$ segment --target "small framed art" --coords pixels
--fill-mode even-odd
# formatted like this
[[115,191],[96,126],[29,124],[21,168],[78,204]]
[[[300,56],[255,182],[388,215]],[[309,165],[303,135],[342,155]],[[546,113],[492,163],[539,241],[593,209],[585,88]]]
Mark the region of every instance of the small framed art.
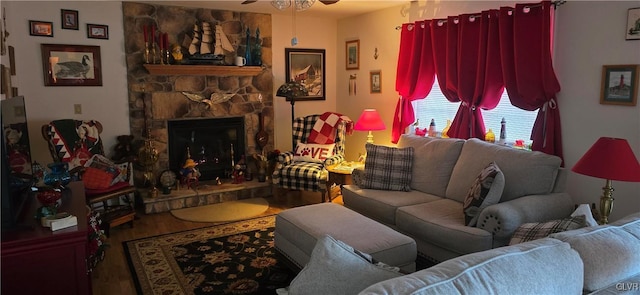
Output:
[[71,10],[61,9],[61,21],[62,25],[61,27],[62,29],[75,30],[79,30],[78,15],[78,11],[76,10]]
[[87,24],[87,36],[88,38],[99,39],[109,39],[108,29],[108,25],[91,24]]
[[636,8],[632,8],[628,10],[627,25],[626,36],[626,40],[640,40],[640,7]]
[[370,93],[381,93],[381,72],[380,70],[376,70],[374,71],[370,71]]
[[353,40],[351,41],[347,41],[346,44],[346,69],[349,70],[355,69],[359,69],[359,52],[360,54],[359,45],[359,40]]
[[53,31],[53,23],[51,22],[41,21],[29,20],[30,34],[30,35],[35,36],[53,37],[54,36]]
[[638,73],[639,65],[604,65],[602,71],[601,98],[599,103],[604,104],[623,105],[630,106],[635,106],[637,101],[638,85]]

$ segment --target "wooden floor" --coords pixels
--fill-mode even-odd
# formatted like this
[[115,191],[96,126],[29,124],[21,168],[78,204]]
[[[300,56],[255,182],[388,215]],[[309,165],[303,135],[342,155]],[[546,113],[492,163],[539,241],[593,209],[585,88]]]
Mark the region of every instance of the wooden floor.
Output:
[[[122,225],[111,229],[110,236],[107,241],[108,246],[105,260],[99,263],[97,267],[91,274],[92,280],[93,294],[97,295],[130,294],[136,294],[135,286],[123,251],[122,242],[135,239],[215,225],[215,223],[203,223],[183,221],[172,216],[170,212],[154,214],[146,214],[139,210],[133,229],[127,225]],[[321,193],[295,191],[278,193],[268,199],[271,207],[263,215],[276,214],[284,209],[321,202]],[[342,204],[342,197],[337,197],[332,202]]]

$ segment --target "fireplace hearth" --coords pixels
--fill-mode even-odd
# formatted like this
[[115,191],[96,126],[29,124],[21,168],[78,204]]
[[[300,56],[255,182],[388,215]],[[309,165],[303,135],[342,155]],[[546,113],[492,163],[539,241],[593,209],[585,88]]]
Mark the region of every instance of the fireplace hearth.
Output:
[[169,165],[171,170],[180,171],[187,158],[191,158],[198,163],[198,169],[201,174],[200,180],[213,180],[217,178],[223,179],[230,178],[234,164],[238,162],[244,153],[245,149],[245,130],[243,117],[231,117],[227,118],[207,118],[176,120],[167,121],[168,129],[168,143]]

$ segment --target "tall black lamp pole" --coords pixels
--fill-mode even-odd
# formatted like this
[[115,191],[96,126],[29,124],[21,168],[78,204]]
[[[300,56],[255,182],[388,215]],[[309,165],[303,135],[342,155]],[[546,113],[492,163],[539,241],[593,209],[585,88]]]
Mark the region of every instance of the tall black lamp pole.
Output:
[[[279,86],[276,96],[282,97],[286,97],[286,99],[290,101],[291,107],[291,120],[292,126],[295,119],[295,113],[294,108],[295,102],[295,98],[298,97],[308,96],[308,92],[306,88],[302,84],[292,81],[291,81]],[[295,149],[296,144],[293,135],[292,131],[292,149]]]

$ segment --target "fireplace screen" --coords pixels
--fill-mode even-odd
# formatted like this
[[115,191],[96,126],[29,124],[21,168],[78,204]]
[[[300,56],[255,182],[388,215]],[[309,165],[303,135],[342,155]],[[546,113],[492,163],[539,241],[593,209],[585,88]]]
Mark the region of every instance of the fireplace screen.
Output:
[[198,119],[168,121],[169,159],[170,170],[179,171],[189,156],[198,163],[198,168],[201,173],[200,180],[212,180],[218,178],[229,178],[233,170],[233,166],[245,152],[244,121],[242,117]]

